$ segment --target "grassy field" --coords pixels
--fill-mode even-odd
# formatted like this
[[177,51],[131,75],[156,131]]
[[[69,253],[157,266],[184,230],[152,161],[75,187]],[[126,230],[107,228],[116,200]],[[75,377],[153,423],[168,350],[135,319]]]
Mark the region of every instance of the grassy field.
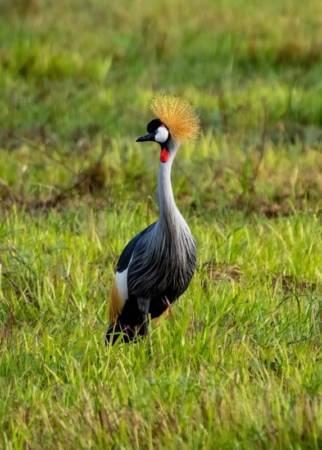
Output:
[[[0,449],[260,449],[322,449],[321,333],[322,263],[321,219],[322,193],[322,1],[289,0],[265,2],[246,0],[148,0],[108,2],[101,0],[1,0],[0,9]],[[188,291],[173,307],[169,318],[153,325],[148,339],[133,345],[118,344],[109,349],[102,344],[107,323],[107,306],[116,260],[127,240],[158,217],[155,196],[158,151],[155,145],[140,146],[134,142],[150,119],[149,104],[153,94],[160,91],[184,96],[197,106],[203,129],[199,139],[179,150],[172,177],[178,204],[191,227],[198,246],[198,270]]]

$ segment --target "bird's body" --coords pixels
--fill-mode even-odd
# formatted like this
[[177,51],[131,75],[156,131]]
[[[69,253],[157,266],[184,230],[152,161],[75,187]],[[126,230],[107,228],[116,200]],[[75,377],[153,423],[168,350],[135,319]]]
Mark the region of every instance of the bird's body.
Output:
[[[149,314],[152,319],[161,315],[187,288],[194,273],[196,261],[196,251],[194,242],[189,228],[176,205],[173,194],[171,180],[171,169],[179,144],[167,133],[165,142],[160,142],[154,137],[158,137],[158,130],[164,126],[157,118],[157,123],[148,126],[148,131],[153,128],[154,138],[161,146],[158,188],[159,220],[148,227],[132,239],[124,249],[118,261],[110,306],[110,325],[107,331],[106,338],[108,342],[114,342],[122,332],[124,341],[130,341],[139,335],[145,335],[147,331]],[[150,131],[149,137],[140,138],[140,140],[152,140]]]

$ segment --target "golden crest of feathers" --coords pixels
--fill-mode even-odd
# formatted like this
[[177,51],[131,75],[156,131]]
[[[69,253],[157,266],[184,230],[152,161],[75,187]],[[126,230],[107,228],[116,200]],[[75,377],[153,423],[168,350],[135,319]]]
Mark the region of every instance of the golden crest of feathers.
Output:
[[177,140],[181,142],[186,140],[195,138],[199,134],[200,126],[198,117],[188,102],[180,98],[164,95],[156,96],[152,102],[151,108],[156,117],[160,119],[163,124],[168,128],[172,136]]

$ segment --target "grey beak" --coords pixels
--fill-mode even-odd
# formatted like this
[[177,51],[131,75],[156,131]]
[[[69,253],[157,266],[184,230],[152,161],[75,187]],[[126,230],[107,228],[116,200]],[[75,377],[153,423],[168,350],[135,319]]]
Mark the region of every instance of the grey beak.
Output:
[[137,142],[154,141],[155,139],[154,140],[155,134],[153,133],[149,133],[149,134],[142,136],[136,139],[136,143]]

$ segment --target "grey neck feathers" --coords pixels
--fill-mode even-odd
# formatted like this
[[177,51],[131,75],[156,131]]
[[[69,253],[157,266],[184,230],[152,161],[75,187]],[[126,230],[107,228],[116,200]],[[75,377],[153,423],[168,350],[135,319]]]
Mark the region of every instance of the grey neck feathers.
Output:
[[171,180],[171,171],[174,158],[174,153],[171,153],[169,160],[165,163],[160,163],[159,173],[158,180],[158,200],[160,216],[160,221],[167,221],[172,218],[175,218],[178,212],[173,193],[172,185]]
[[160,216],[159,222],[162,228],[168,232],[174,233],[177,231],[188,228],[186,223],[176,205],[173,192],[171,180],[171,172],[172,166],[177,150],[177,146],[174,146],[171,150],[169,160],[165,163],[160,163],[158,182],[158,200]]

